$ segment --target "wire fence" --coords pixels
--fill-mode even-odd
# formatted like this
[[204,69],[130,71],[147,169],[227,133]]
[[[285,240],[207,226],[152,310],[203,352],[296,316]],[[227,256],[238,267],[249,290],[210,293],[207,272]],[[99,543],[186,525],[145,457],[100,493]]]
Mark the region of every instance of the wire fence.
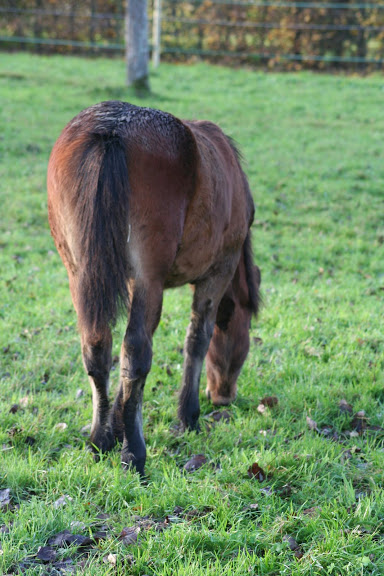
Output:
[[[160,33],[154,39],[155,49],[161,49],[161,60],[185,60],[198,57],[214,61],[265,67],[322,69],[331,67],[364,70],[381,69],[384,62],[384,3],[315,1],[311,2],[232,0],[162,0]],[[0,11],[0,50],[30,50],[40,53],[122,54],[124,50],[124,0],[2,0]],[[149,24],[152,30],[153,5],[149,1]]]

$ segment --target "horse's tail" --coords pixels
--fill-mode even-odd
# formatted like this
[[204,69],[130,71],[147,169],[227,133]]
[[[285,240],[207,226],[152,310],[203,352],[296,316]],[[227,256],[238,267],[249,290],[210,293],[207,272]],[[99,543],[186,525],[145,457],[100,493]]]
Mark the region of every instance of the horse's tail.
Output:
[[127,241],[129,226],[128,222],[129,184],[126,150],[122,138],[117,132],[111,133],[96,129],[88,134],[82,149],[81,159],[78,168],[75,189],[72,194],[73,212],[76,224],[76,241],[79,260],[76,289],[78,314],[80,327],[93,334],[97,335],[109,325],[115,324],[120,309],[127,306],[128,299],[127,284],[128,258]]
[[261,275],[260,270],[253,262],[252,248],[250,231],[249,230],[243,246],[244,254],[244,263],[249,296],[249,302],[248,304],[251,311],[254,315],[256,317],[260,308],[261,302],[260,288],[261,280]]

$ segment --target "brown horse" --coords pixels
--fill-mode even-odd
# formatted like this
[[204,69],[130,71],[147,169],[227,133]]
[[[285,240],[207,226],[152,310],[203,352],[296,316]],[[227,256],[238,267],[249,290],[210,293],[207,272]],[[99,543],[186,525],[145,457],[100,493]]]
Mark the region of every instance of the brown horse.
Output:
[[[54,241],[68,273],[72,298],[78,317],[83,359],[93,392],[93,415],[91,441],[97,450],[107,451],[113,447],[116,437],[123,441],[122,463],[143,473],[146,455],[142,423],[142,401],[144,385],[152,364],[152,338],[160,319],[164,289],[190,283],[194,288],[192,312],[184,347],[184,368],[178,414],[183,426],[189,429],[197,429],[199,413],[199,383],[203,362],[207,355],[207,394],[215,405],[227,404],[235,398],[237,378],[249,350],[249,331],[251,316],[258,311],[260,274],[252,262],[249,228],[253,219],[254,207],[248,184],[233,142],[214,123],[181,121],[170,114],[117,101],[99,103],[83,111],[67,125],[53,148],[48,167],[48,198],[49,220]],[[120,387],[113,408],[109,409],[108,392],[112,342],[111,327],[122,309],[128,312],[128,323],[121,349]]]

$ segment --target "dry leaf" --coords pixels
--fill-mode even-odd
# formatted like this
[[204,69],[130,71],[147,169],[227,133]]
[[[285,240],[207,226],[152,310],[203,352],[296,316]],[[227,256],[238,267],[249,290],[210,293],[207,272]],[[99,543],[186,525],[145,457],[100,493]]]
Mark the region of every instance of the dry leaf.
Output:
[[278,492],[279,496],[282,497],[287,497],[291,495],[292,491],[292,486],[288,483],[287,482]]
[[117,564],[117,554],[113,554],[111,553],[106,556],[103,557],[103,562],[109,564],[113,565],[111,566],[116,566]]
[[37,558],[39,559],[43,562],[46,563],[53,562],[55,559],[57,554],[55,550],[51,547],[49,546],[43,546],[45,547],[41,547],[38,549]]
[[61,507],[64,506],[69,502],[74,500],[68,495],[64,495],[57,499],[53,504],[53,506],[56,510],[57,509]]
[[122,544],[128,545],[136,543],[138,539],[138,532],[141,529],[135,526],[131,526],[133,527],[127,527],[122,530],[118,538],[124,543]]
[[64,530],[54,535],[48,539],[48,544],[52,546],[62,547],[64,544],[68,544],[69,543],[69,539],[72,535],[72,533],[68,530]]
[[311,517],[315,516],[319,513],[321,512],[321,508],[316,506],[303,510],[302,513],[304,514]]
[[260,404],[262,404],[270,408],[271,408],[277,405],[278,403],[278,398],[275,396],[267,396],[262,399],[261,398]]
[[0,491],[0,510],[4,512],[5,512],[11,509],[12,505],[12,501],[11,492],[9,488],[1,490]]
[[26,408],[29,403],[29,398],[30,397],[26,396],[22,398],[21,398],[19,402],[21,408]]
[[56,430],[63,431],[67,428],[67,424],[62,422],[63,423],[59,423],[55,425],[54,429]]
[[323,353],[322,351],[313,347],[312,347],[306,346],[308,347],[305,347],[304,351],[307,356],[321,358],[321,357]]
[[248,475],[250,478],[254,478],[258,480],[259,482],[263,482],[265,480],[266,476],[266,475],[263,469],[255,462],[248,469]]
[[27,436],[24,441],[26,445],[32,446],[36,443],[36,439],[30,436]]
[[364,434],[363,433],[367,426],[367,423],[368,419],[364,410],[361,410],[355,414],[351,424],[354,429],[360,434]]
[[192,456],[192,458],[184,465],[184,469],[188,472],[193,472],[198,469],[202,467],[203,465],[207,463],[207,459],[204,454],[199,454]]
[[310,430],[317,430],[317,425],[316,421],[307,416],[306,418],[307,424]]
[[287,543],[291,551],[294,551],[298,549],[299,548],[299,544],[297,542],[293,537],[287,535],[283,537],[283,541]]
[[351,404],[349,404],[345,399],[341,399],[339,403],[339,410],[344,413],[351,413],[353,412],[353,408]]
[[211,419],[215,421],[216,422],[218,422],[222,420],[225,422],[230,422],[228,421],[232,418],[232,414],[229,411],[225,410],[216,410],[204,416],[207,419]]
[[80,434],[83,436],[87,436],[89,433],[91,429],[92,424],[91,423],[84,426],[80,429]]

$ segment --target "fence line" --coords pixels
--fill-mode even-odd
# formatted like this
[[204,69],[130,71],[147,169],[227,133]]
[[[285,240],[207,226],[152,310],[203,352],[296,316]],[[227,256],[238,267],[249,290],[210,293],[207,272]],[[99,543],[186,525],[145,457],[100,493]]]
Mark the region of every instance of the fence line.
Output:
[[[186,2],[178,0],[152,0],[154,4],[149,21],[152,28],[152,55],[154,66],[158,65],[161,54],[169,58],[196,56],[217,60],[231,58],[254,65],[264,62],[273,65],[292,62],[314,67],[318,64],[337,65],[367,65],[381,67],[384,62],[384,3],[344,2],[249,0],[190,0]],[[10,49],[14,46],[34,46],[40,50],[68,49],[86,51],[124,52],[123,22],[125,17],[120,0],[120,8],[115,12],[100,12],[96,10],[97,0],[82,0],[80,4],[74,0],[68,0],[68,10],[63,9],[61,0],[50,0],[50,8],[43,7],[46,0],[23,0],[23,7],[17,7],[17,0],[8,0],[9,6],[0,6],[0,48]],[[111,0],[107,7],[116,6]]]

